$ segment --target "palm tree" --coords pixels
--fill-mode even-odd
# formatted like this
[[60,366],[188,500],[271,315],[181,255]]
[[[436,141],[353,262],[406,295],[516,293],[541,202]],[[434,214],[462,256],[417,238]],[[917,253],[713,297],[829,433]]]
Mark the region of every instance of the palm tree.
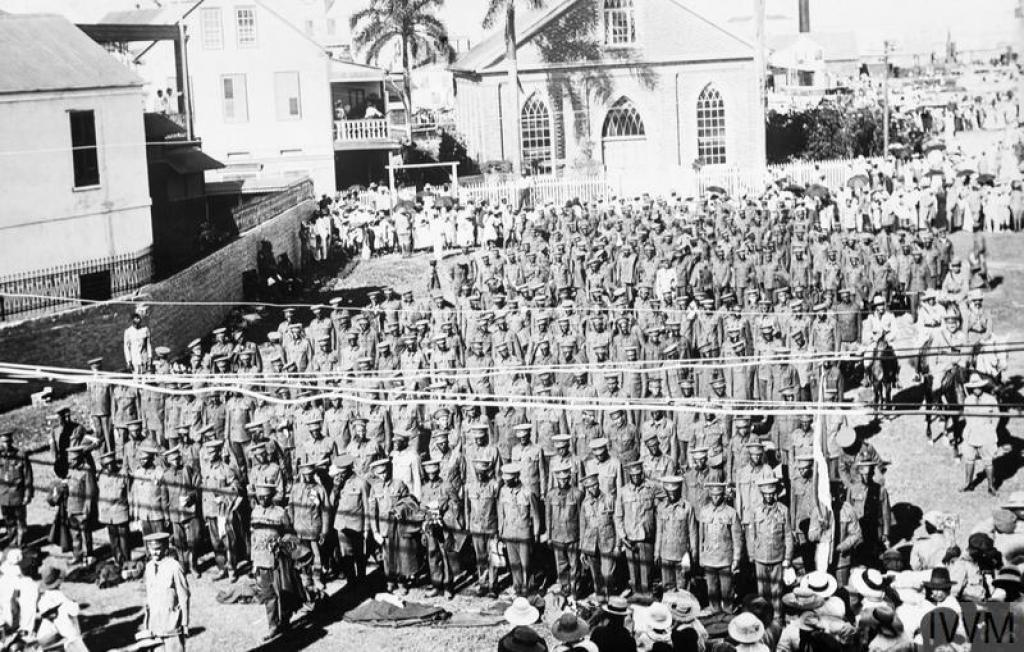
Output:
[[364,52],[364,60],[369,64],[374,63],[384,48],[397,42],[401,52],[404,77],[404,104],[410,119],[412,111],[411,84],[412,65],[432,59],[450,61],[454,53],[449,43],[446,27],[433,13],[443,5],[443,0],[371,0],[370,7],[353,13],[349,20],[355,50]]
[[504,14],[504,33],[508,70],[509,104],[506,113],[513,118],[514,127],[512,137],[512,164],[514,178],[520,178],[522,171],[521,133],[520,120],[520,91],[518,79],[518,67],[515,13],[517,4],[522,4],[531,9],[538,9],[544,6],[546,0],[490,0],[484,22],[484,28],[491,28],[497,23],[501,15]]

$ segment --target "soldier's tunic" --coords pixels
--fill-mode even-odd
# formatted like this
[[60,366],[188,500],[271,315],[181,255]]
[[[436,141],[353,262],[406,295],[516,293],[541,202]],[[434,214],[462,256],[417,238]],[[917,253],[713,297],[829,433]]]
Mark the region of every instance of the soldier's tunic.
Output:
[[583,495],[576,485],[570,484],[566,490],[556,487],[549,490],[546,496],[548,538],[554,553],[556,569],[560,585],[565,589],[574,589],[578,571],[580,528],[580,507]]
[[752,535],[751,558],[754,562],[759,594],[774,605],[777,611],[781,608],[783,564],[791,562],[793,554],[793,539],[788,512],[784,504],[776,503],[770,506],[763,504],[755,509],[751,525]]
[[700,554],[699,558],[708,587],[709,598],[712,603],[731,600],[732,592],[732,567],[739,567],[743,544],[742,528],[737,511],[723,502],[719,505],[707,504],[700,509],[698,517],[699,529]]
[[10,533],[18,531],[18,546],[27,529],[26,508],[34,496],[34,488],[33,469],[27,453],[12,447],[11,451],[0,451],[0,513]]
[[493,479],[483,483],[477,481],[467,485],[465,491],[467,525],[473,544],[479,581],[482,587],[493,587],[497,577],[491,558],[491,550],[498,532],[497,504],[499,492],[499,484]]
[[857,516],[864,542],[853,552],[854,563],[867,563],[868,559],[875,560],[889,544],[889,537],[892,517],[889,496],[886,488],[873,480],[866,484],[857,477],[851,480],[847,486],[848,490],[847,501]]
[[290,514],[296,536],[302,541],[306,542],[313,554],[313,571],[320,571],[323,567],[323,548],[319,541],[321,537],[326,535],[328,525],[326,516],[329,504],[327,492],[323,486],[314,480],[309,482],[301,478],[292,488],[288,498]]
[[354,474],[346,478],[339,478],[334,487],[334,502],[335,506],[334,527],[338,533],[339,553],[345,563],[351,561],[353,568],[349,570],[348,577],[364,578],[366,561],[365,537],[370,531],[368,515],[369,486],[363,478]]
[[266,507],[258,505],[253,507],[251,518],[251,553],[252,563],[259,589],[259,597],[265,608],[270,631],[276,631],[281,624],[289,621],[291,614],[281,581],[280,574],[275,571],[278,555],[285,554],[278,551],[278,545],[284,535],[292,531],[292,524],[286,509],[277,505]]
[[617,536],[626,548],[626,559],[629,566],[630,577],[634,592],[647,593],[650,587],[650,568],[653,562],[656,527],[655,491],[647,482],[638,486],[628,483],[621,487],[616,498],[615,523]]
[[660,559],[662,583],[665,590],[683,589],[688,588],[687,574],[689,567],[684,563],[686,555],[690,554],[690,565],[697,565],[699,561],[698,541],[699,537],[695,512],[692,506],[681,498],[675,502],[663,501],[656,506],[656,534],[654,554],[655,559]]
[[587,492],[580,504],[580,551],[585,556],[596,590],[609,592],[614,581],[614,571],[617,554],[617,541],[615,525],[615,495],[601,493],[595,499]]
[[610,496],[613,500],[622,486],[625,479],[620,461],[615,458],[610,456],[603,461],[599,461],[595,458],[591,456],[584,460],[584,475],[597,474],[601,493]]
[[235,552],[238,546],[242,544],[237,509],[243,499],[244,491],[238,472],[223,460],[208,465],[202,478],[201,487],[202,513],[207,525],[207,531],[218,567],[224,570],[226,561],[230,560],[231,569],[234,569]]
[[501,487],[498,497],[497,510],[498,532],[499,539],[505,543],[513,582],[517,594],[524,595],[528,588],[528,582],[530,575],[533,543],[540,532],[542,516],[538,495],[529,490],[524,484],[515,487],[505,486]]
[[165,519],[171,526],[172,540],[179,553],[192,552],[198,553],[196,547],[199,542],[199,519],[197,511],[199,507],[199,477],[191,467],[183,465],[180,469],[171,466],[163,472],[160,482],[161,501],[165,510]]
[[122,563],[130,559],[129,526],[130,519],[128,495],[128,479],[122,472],[114,473],[101,472],[97,478],[98,510],[97,519],[100,524],[106,527],[113,555],[116,561]]
[[160,468],[153,466],[147,468],[139,467],[132,472],[131,495],[131,502],[134,512],[135,519],[140,522],[144,534],[166,531],[165,511],[162,499],[161,483],[162,473]]

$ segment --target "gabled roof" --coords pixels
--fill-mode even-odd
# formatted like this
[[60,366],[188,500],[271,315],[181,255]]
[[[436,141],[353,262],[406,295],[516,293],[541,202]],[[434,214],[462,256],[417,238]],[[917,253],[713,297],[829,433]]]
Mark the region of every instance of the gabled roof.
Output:
[[30,14],[0,14],[0,62],[0,93],[17,93],[141,86],[144,81],[123,65],[69,21],[61,16]]
[[[474,73],[493,66],[504,59],[505,52],[504,31],[500,29],[482,41],[457,60],[449,69],[457,72]],[[520,48],[548,26],[559,19],[580,2],[592,2],[596,0],[562,0],[552,4],[538,12],[517,15],[516,38],[517,48]],[[749,42],[724,28],[696,11],[679,0],[665,0],[691,15],[695,19],[704,23],[753,54],[753,47]],[[645,3],[650,0],[638,0]]]

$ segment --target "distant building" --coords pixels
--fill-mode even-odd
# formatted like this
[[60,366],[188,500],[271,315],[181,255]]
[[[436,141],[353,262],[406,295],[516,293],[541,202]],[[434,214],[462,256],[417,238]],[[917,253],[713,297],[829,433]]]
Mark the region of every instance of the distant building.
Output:
[[[225,0],[200,0],[184,3],[173,3],[157,9],[108,13],[102,22],[117,24],[184,24],[188,37],[187,52],[195,132],[202,140],[204,152],[227,165],[224,169],[208,174],[209,181],[246,179],[252,192],[278,190],[307,175],[313,179],[318,192],[333,192],[335,185],[332,109],[328,78],[331,59],[325,49],[305,30],[303,21],[296,24],[287,17],[301,5],[312,5],[302,0],[267,1],[249,0],[243,4]],[[149,83],[150,101],[155,101],[155,92],[173,80],[174,62],[171,44],[161,43],[132,50],[140,73]],[[176,97],[183,89],[171,88]]]
[[[597,161],[610,172],[626,179],[678,181],[681,175],[692,174],[693,165],[752,168],[764,165],[764,122],[758,98],[753,46],[675,0],[562,0],[516,25],[521,94],[518,121],[507,115],[508,86],[504,34],[500,31],[473,48],[452,66],[456,88],[456,122],[472,154],[481,161],[510,159],[516,126],[520,129],[523,166],[536,173],[568,168],[580,162]],[[580,51],[596,52],[596,56],[580,57]]]
[[[50,294],[99,298],[149,282],[152,238],[143,113],[143,80],[113,58],[65,18],[57,16],[0,14],[0,93],[0,205],[0,286],[19,273],[24,293],[51,283]],[[9,317],[18,301],[6,300],[5,311]]]
[[769,66],[776,89],[787,87],[828,87],[843,79],[856,78],[862,61],[857,46],[856,35],[852,32],[809,32],[773,36],[768,39]]

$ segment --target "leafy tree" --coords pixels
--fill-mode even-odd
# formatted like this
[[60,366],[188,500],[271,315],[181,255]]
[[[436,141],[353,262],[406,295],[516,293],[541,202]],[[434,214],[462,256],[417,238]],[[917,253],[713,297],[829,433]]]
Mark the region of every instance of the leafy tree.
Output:
[[413,65],[432,59],[451,60],[455,52],[449,43],[446,27],[433,13],[443,5],[443,0],[371,0],[370,7],[351,14],[350,23],[355,50],[363,52],[366,63],[374,63],[383,49],[389,45],[397,42],[400,47],[404,77],[404,98],[407,114],[412,114],[411,74]]
[[479,174],[480,170],[477,162],[468,155],[468,151],[462,138],[457,134],[441,129],[440,134],[440,142],[438,148],[438,158],[440,162],[459,162],[457,170],[460,177]]

